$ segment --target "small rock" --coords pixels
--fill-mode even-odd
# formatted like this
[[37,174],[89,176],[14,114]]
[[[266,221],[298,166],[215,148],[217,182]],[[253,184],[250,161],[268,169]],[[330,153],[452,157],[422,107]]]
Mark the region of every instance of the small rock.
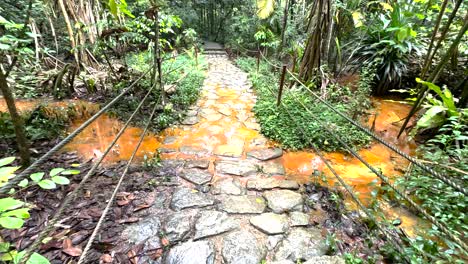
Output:
[[303,198],[299,193],[288,190],[274,190],[272,191],[265,191],[264,196],[268,202],[268,206],[272,209],[272,211],[276,213],[280,213],[299,210],[300,212],[303,208]]
[[269,175],[285,175],[285,170],[283,165],[279,163],[275,162],[265,162],[260,165],[263,172]]
[[297,182],[289,180],[280,180],[273,178],[260,178],[258,179],[252,179],[247,181],[247,188],[250,190],[256,190],[260,191],[274,189],[274,188],[291,189],[295,190],[299,189],[299,185]]
[[195,234],[194,239],[198,239],[216,235],[232,230],[238,227],[238,223],[228,216],[228,214],[224,212],[214,211],[202,211],[197,221],[195,227]]
[[216,182],[214,184],[212,192],[214,194],[220,194],[239,195],[244,195],[246,192],[245,188],[242,186],[239,180],[234,178],[229,177],[224,179],[223,179]]
[[181,122],[181,124],[186,125],[194,125],[198,123],[199,121],[198,117],[196,116],[190,116],[186,118]]
[[189,233],[191,229],[191,223],[193,218],[193,214],[190,214],[185,211],[181,212],[177,212],[169,216],[167,221],[164,227],[165,233],[170,242],[173,243],[185,239]]
[[184,146],[180,147],[180,152],[187,155],[193,155],[202,156],[207,154],[208,152],[206,150],[189,146]]
[[320,256],[318,257],[313,257],[302,264],[345,264],[345,260],[337,256]]
[[153,216],[137,223],[133,224],[129,226],[124,230],[123,235],[128,241],[134,244],[138,244],[144,242],[145,242],[145,249],[155,249],[160,247],[161,245],[159,234],[161,227],[161,223],[158,217]]
[[220,173],[233,175],[240,176],[244,176],[242,177],[254,175],[258,172],[258,168],[253,164],[248,162],[242,161],[220,161],[215,163],[216,169],[216,171]]
[[261,196],[247,195],[238,196],[232,195],[225,195],[220,198],[221,203],[219,205],[219,209],[229,213],[240,214],[256,214],[263,213],[266,207],[265,201]]
[[188,160],[187,162],[186,160],[185,167],[188,168],[192,168],[207,169],[209,167],[210,161],[208,160]]
[[170,84],[166,84],[165,86],[164,84],[164,89],[165,93],[168,93],[166,94],[171,95],[175,93],[176,91],[176,85]]
[[267,243],[267,248],[269,251],[273,251],[277,246],[279,243],[284,237],[283,235],[276,235],[272,236],[268,236]]
[[161,147],[157,150],[161,153],[172,153],[177,152],[177,149],[171,148],[165,148]]
[[314,229],[297,228],[292,230],[282,242],[275,254],[275,260],[290,260],[294,262],[308,260],[313,257],[325,255],[328,249],[325,242],[320,233],[320,230]]
[[226,264],[257,264],[261,262],[264,258],[266,254],[265,247],[256,239],[254,235],[247,231],[240,231],[231,233],[224,238],[223,247],[222,252],[223,258]]
[[174,193],[171,202],[171,207],[175,210],[181,210],[186,208],[197,207],[204,207],[209,206],[214,204],[214,199],[210,196],[195,190],[188,188],[178,188]]
[[195,242],[187,242],[179,245],[171,249],[165,259],[163,263],[166,264],[214,264],[215,256],[215,252],[214,247],[212,243],[208,241],[197,241]]
[[309,225],[310,216],[307,214],[300,212],[291,212],[290,215],[290,223],[291,227],[301,226],[305,226]]
[[171,136],[167,137],[166,137],[163,142],[163,144],[166,144],[167,145],[175,143],[177,139],[177,137]]
[[242,156],[243,150],[243,142],[239,143],[241,144],[231,145],[223,145],[217,146],[214,152],[215,155],[227,157],[238,158]]
[[187,110],[186,116],[191,116],[189,117],[193,116],[197,116],[198,115],[198,111],[194,110],[189,110],[188,112]]
[[250,219],[250,223],[258,229],[263,232],[269,235],[282,234],[282,233],[287,232],[286,231],[288,227],[288,219],[286,216],[278,214],[272,213],[263,213],[263,214],[255,216],[251,218]]
[[282,156],[284,154],[283,153],[282,149],[278,148],[267,148],[269,149],[264,149],[254,150],[247,153],[247,156],[255,158],[259,160],[265,161],[277,158]]
[[195,184],[200,185],[210,182],[213,176],[211,173],[205,170],[197,169],[189,169],[187,170],[183,170],[180,176],[181,177]]

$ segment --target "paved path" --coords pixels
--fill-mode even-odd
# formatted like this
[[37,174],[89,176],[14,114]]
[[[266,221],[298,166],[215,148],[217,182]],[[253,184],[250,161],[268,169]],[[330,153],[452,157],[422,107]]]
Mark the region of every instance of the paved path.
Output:
[[202,264],[221,263],[244,264],[275,263],[292,264],[297,262],[306,263],[344,263],[340,258],[324,256],[328,249],[318,227],[314,226],[310,219],[312,210],[307,205],[303,189],[298,183],[284,179],[284,169],[280,163],[275,161],[283,155],[282,150],[273,146],[258,132],[259,127],[251,110],[256,100],[246,74],[238,69],[224,56],[208,56],[209,69],[200,100],[191,110],[180,126],[164,131],[164,144],[160,150],[165,153],[162,168],[156,171],[168,180],[156,188],[154,205],[142,216],[143,220],[128,226],[124,233],[125,239],[132,243],[144,243],[146,253],[159,249],[160,254],[140,258],[143,263],[186,264]]

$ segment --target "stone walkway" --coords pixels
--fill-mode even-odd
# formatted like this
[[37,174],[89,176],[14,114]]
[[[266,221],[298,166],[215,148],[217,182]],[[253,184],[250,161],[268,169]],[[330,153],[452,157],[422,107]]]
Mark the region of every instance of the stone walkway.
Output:
[[162,168],[154,172],[167,180],[157,183],[153,206],[139,216],[142,220],[127,227],[123,238],[134,244],[143,243],[147,256],[140,259],[141,263],[190,264],[230,263],[237,264],[280,263],[345,263],[341,258],[325,256],[328,250],[320,228],[313,225],[310,219],[312,210],[308,206],[307,199],[302,193],[303,187],[296,182],[284,179],[285,170],[280,162],[275,161],[283,155],[281,149],[275,147],[259,134],[259,127],[251,110],[256,100],[246,74],[238,69],[224,56],[208,56],[209,70],[199,102],[191,110],[181,125],[164,132],[164,144],[160,149],[163,154]]

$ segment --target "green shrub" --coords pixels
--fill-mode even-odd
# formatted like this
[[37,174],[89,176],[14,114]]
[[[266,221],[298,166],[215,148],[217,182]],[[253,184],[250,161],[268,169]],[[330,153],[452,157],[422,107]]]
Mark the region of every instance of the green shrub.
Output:
[[[295,150],[299,149],[303,149],[311,147],[311,142],[326,151],[341,151],[345,149],[339,143],[333,140],[328,134],[324,132],[322,127],[317,120],[312,117],[310,113],[305,110],[304,105],[321,121],[327,123],[346,143],[358,148],[366,146],[370,141],[370,137],[360,131],[353,126],[324,105],[316,101],[308,92],[298,88],[289,91],[285,90],[283,94],[282,101],[283,106],[277,107],[276,104],[278,89],[278,75],[271,72],[267,64],[261,64],[259,74],[256,74],[256,61],[252,58],[239,58],[236,63],[240,68],[250,73],[250,78],[256,91],[257,97],[257,102],[254,108],[256,117],[260,124],[262,134],[275,141],[279,142],[286,148]],[[346,114],[355,104],[337,102],[333,102],[336,108]],[[295,119],[296,123],[291,120],[292,115]]]

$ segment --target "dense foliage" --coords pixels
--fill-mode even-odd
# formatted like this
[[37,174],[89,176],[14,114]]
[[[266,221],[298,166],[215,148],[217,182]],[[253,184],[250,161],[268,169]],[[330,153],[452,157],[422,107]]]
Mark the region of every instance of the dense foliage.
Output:
[[[318,102],[305,89],[297,88],[285,92],[282,98],[282,105],[278,107],[277,104],[278,84],[277,86],[278,74],[273,73],[268,64],[263,62],[260,66],[260,71],[256,73],[256,61],[252,58],[238,58],[237,63],[241,69],[249,72],[251,80],[258,96],[254,111],[261,126],[261,133],[272,139],[280,143],[286,148],[297,150],[311,147],[311,142],[325,151],[345,150],[343,146],[329,137],[327,133],[323,133],[323,127],[310,113],[314,113],[316,118],[322,122],[329,125],[333,125],[333,129],[337,134],[346,136],[343,140],[348,144],[358,148],[366,146],[370,141],[370,137],[351,125],[346,121],[324,105]],[[344,91],[349,91],[348,87],[336,87],[339,92],[331,91],[331,102],[335,105],[337,109],[343,112],[352,112],[356,105],[362,104],[369,100],[365,90],[361,97],[350,98],[348,102],[343,103],[343,97],[347,96]]]

